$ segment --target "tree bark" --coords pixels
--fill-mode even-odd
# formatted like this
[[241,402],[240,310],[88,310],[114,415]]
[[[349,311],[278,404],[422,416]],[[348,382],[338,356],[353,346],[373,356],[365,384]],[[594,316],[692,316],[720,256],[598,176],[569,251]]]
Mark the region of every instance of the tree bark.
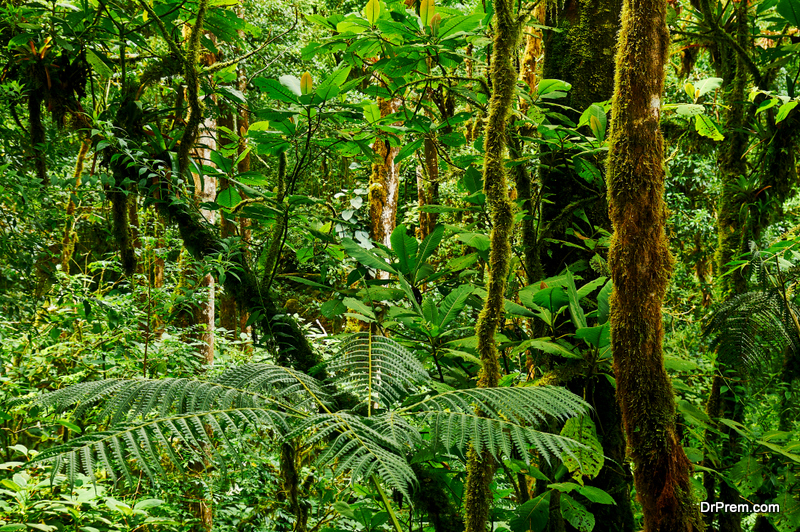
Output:
[[614,230],[609,253],[609,261],[614,287],[611,299],[610,325],[618,396],[630,452],[635,466],[634,480],[644,517],[644,527],[647,532],[692,532],[704,529],[689,480],[690,465],[676,433],[674,397],[671,382],[663,364],[662,343],[663,339],[662,304],[673,265],[665,232],[666,212],[664,196],[663,141],[659,126],[661,100],[669,39],[666,23],[666,2],[662,0],[624,0],[617,55],[607,179],[609,211]]
[[[516,47],[519,30],[510,0],[495,0],[493,51],[490,74],[493,89],[485,131],[483,176],[484,187],[493,227],[490,238],[490,266],[488,274],[486,299],[476,325],[476,335],[478,339],[478,350],[482,363],[477,386],[487,388],[497,386],[500,374],[495,334],[502,321],[505,294],[511,254],[511,241],[514,222],[514,205],[508,194],[506,174],[504,166],[506,147],[506,134],[507,120],[515,93],[517,74],[512,62]],[[464,498],[464,512],[466,532],[484,532],[493,498],[489,487],[497,466],[494,459],[485,452],[481,457],[471,447],[468,451],[467,476]]]
[[[373,164],[369,187],[370,237],[374,240],[390,246],[389,238],[396,225],[396,216],[399,187],[399,164],[394,163],[394,159],[399,152],[399,147],[391,147],[388,140],[379,137],[374,143],[373,148],[379,161]],[[378,102],[382,118],[397,111],[400,104],[400,99],[385,100],[381,98]]]

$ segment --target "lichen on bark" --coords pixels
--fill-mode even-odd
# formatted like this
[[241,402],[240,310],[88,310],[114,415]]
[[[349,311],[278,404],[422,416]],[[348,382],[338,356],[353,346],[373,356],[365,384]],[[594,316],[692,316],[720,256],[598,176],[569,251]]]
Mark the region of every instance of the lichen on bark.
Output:
[[676,430],[675,400],[671,383],[663,364],[662,340],[664,335],[661,311],[673,264],[665,231],[667,213],[664,197],[663,141],[659,126],[660,106],[669,38],[666,23],[666,2],[662,0],[624,0],[617,55],[607,178],[609,211],[614,230],[608,257],[615,288],[611,298],[610,326],[617,390],[630,452],[634,465],[634,480],[644,517],[644,528],[649,532],[692,532],[704,529],[689,481],[690,463],[684,452]]

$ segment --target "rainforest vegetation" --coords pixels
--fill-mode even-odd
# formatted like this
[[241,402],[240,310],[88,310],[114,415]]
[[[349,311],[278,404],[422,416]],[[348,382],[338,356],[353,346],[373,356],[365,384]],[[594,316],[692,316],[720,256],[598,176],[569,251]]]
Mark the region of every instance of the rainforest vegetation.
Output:
[[0,531],[378,532],[795,532],[800,529],[800,184],[797,173],[800,136],[800,0],[1,0],[0,19]]

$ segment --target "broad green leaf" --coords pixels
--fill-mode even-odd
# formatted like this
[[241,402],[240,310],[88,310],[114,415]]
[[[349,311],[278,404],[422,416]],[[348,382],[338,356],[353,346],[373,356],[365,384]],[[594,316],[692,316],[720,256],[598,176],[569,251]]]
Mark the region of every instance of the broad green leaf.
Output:
[[397,273],[397,271],[390,265],[370,251],[365,249],[353,240],[348,238],[342,239],[342,245],[348,254],[367,267],[384,271],[391,273]]
[[325,318],[331,319],[340,315],[347,311],[347,307],[341,300],[337,299],[333,299],[326,302],[321,305],[320,311]]
[[779,14],[796,28],[800,28],[800,0],[780,0],[775,8]]
[[723,81],[722,78],[711,77],[698,81],[695,85],[695,93],[694,98],[696,99],[705,94],[713,90],[720,88]]
[[418,243],[415,237],[407,234],[407,229],[405,225],[400,224],[395,228],[390,237],[390,241],[392,250],[398,259],[400,272],[406,275],[410,274],[416,269],[417,263],[416,261],[418,248]]
[[[432,297],[429,296],[424,298],[422,305],[423,313],[424,318],[430,323],[434,325],[438,330],[438,323],[439,319],[438,308],[435,302]],[[432,336],[438,336],[438,332],[434,332]]]
[[781,105],[779,109],[775,119],[777,123],[783,121],[788,115],[798,104],[798,100],[791,100]]
[[483,15],[473,14],[474,15],[460,16],[451,16],[444,20],[440,26],[439,35],[441,39],[446,39],[450,37],[454,37],[462,33],[468,33],[477,29],[480,25]]
[[595,520],[594,515],[587,510],[584,506],[576,501],[566,494],[562,493],[560,498],[562,515],[570,524],[581,532],[591,532],[595,525]]
[[542,289],[536,292],[533,297],[533,302],[538,306],[546,308],[551,312],[555,313],[568,304],[570,299],[564,287],[560,286],[554,286],[556,287]]
[[613,285],[611,279],[609,279],[601,290],[597,297],[598,309],[598,319],[599,323],[603,324],[607,322],[609,314],[609,298],[613,289]]
[[444,299],[439,306],[440,310],[439,314],[440,320],[438,324],[442,332],[449,323],[453,321],[461,312],[464,308],[467,300],[474,290],[470,285],[462,285],[449,293]]
[[540,97],[554,92],[562,92],[569,91],[572,87],[570,83],[555,79],[542,79],[537,86],[537,92]]
[[779,505],[780,513],[769,514],[770,519],[778,532],[796,532],[800,527],[800,503],[794,490],[781,492],[771,503]]
[[317,95],[324,100],[330,99],[340,93],[342,84],[343,86],[346,81],[351,71],[351,66],[346,66],[336,70],[321,83],[316,90]]
[[223,207],[230,209],[234,207],[239,204],[242,200],[241,196],[237,189],[229,186],[220,192],[216,198],[216,202]]
[[696,420],[700,421],[704,423],[711,423],[712,421],[708,414],[702,411],[695,406],[688,402],[684,400],[680,400],[677,404],[679,411],[685,415]]
[[381,119],[381,114],[380,109],[378,105],[374,103],[368,103],[363,106],[364,118],[371,124]]
[[777,98],[771,98],[766,100],[760,104],[756,111],[756,114],[759,114],[781,103],[781,100]]
[[369,0],[364,10],[364,16],[370,24],[374,26],[378,19],[380,15],[381,7],[380,0]]
[[441,242],[444,235],[445,228],[443,224],[438,224],[434,229],[422,242],[419,246],[416,269],[417,273],[421,267],[425,264],[428,259],[434,252]]
[[147,499],[137,502],[134,506],[134,510],[144,510],[156,507],[162,505],[165,501],[158,499]]
[[583,340],[588,344],[596,348],[601,349],[609,344],[610,340],[610,328],[607,323],[602,325],[591,327],[586,327],[578,328],[575,334],[575,339]]
[[57,422],[56,423],[61,425],[71,431],[78,433],[82,432],[82,429],[78,426],[66,420],[60,419],[55,421]]
[[86,48],[85,51],[86,60],[94,69],[99,75],[105,78],[110,78],[113,74],[113,70],[106,65],[105,63],[95,52],[88,48]]
[[675,107],[675,110],[678,115],[687,116],[694,116],[699,115],[704,113],[705,109],[703,105],[697,104],[680,104]]
[[577,328],[583,328],[587,327],[587,324],[584,312],[579,302],[579,298],[577,292],[574,282],[574,277],[571,272],[572,271],[567,270],[567,283],[566,287],[569,300],[569,309],[573,322]]
[[673,356],[664,356],[664,365],[666,369],[677,371],[695,371],[699,369],[699,367],[695,362],[677,357]]
[[755,493],[764,482],[764,467],[755,456],[747,456],[736,463],[730,473],[730,478],[735,482],[742,497],[748,498]]
[[695,116],[695,128],[700,135],[710,138],[716,141],[724,140],[724,136],[715,123],[709,116],[703,114]]
[[589,416],[585,415],[568,419],[561,431],[561,435],[583,444],[587,447],[573,450],[574,458],[566,454],[563,458],[563,463],[578,482],[582,483],[582,477],[595,478],[602,468],[604,463],[603,449],[597,437],[595,425]]
[[[278,81],[277,80],[262,78],[256,78],[253,83],[271,98],[280,101],[287,103],[297,103],[298,99],[296,94]],[[299,81],[298,83],[298,93],[299,91]]]
[[512,354],[518,355],[529,349],[539,350],[552,355],[561,356],[567,358],[580,359],[584,358],[579,354],[574,352],[559,344],[549,341],[547,337],[543,338],[532,339],[524,341],[512,349]]
[[595,137],[600,141],[604,140],[607,126],[607,117],[603,107],[597,104],[592,104],[583,112],[579,120],[578,127],[588,125]]
[[616,503],[612,497],[605,491],[599,488],[592,486],[579,486],[577,489],[578,492],[592,502],[600,504],[611,505],[615,505]]
[[545,530],[549,517],[550,496],[551,492],[546,490],[546,492],[526,502],[517,508],[516,513],[513,518],[509,521],[509,526],[513,532],[542,532]]

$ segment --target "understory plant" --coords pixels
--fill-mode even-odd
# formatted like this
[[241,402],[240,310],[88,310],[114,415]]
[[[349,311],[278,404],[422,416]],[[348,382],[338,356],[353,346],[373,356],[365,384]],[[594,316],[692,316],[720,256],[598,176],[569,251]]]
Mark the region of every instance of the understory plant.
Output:
[[64,471],[70,483],[82,472],[93,478],[100,467],[114,480],[124,480],[132,486],[142,474],[154,480],[172,467],[185,473],[187,462],[214,464],[223,469],[241,460],[246,444],[259,445],[264,437],[285,446],[301,440],[306,448],[317,449],[316,467],[330,467],[337,475],[349,477],[350,481],[372,480],[398,532],[400,526],[380,485],[385,485],[410,498],[418,481],[409,459],[424,448],[434,457],[445,454],[463,456],[470,445],[477,452],[498,459],[520,457],[528,464],[533,448],[547,461],[569,456],[576,461],[580,442],[536,429],[547,419],[565,420],[588,412],[588,403],[563,388],[542,386],[435,391],[441,389],[411,352],[387,337],[362,333],[348,337],[329,361],[317,369],[318,379],[290,368],[268,364],[248,364],[230,369],[210,380],[178,379],[109,379],[79,384],[38,397],[35,401],[59,414],[72,407],[75,423],[92,423],[100,429],[39,453],[29,464],[53,463],[52,476]]

